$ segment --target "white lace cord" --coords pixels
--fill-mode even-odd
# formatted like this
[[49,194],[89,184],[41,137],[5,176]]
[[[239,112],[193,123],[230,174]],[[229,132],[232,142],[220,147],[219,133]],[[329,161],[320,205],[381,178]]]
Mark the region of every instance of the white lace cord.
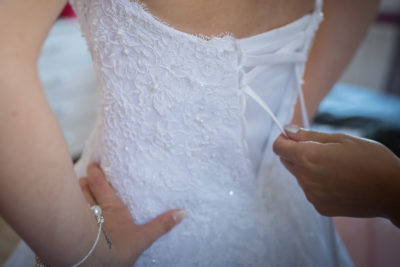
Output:
[[[313,15],[310,24],[306,30],[306,37],[304,43],[303,54],[306,55],[308,54],[308,49],[311,47],[311,39],[315,30],[316,30],[320,22],[323,18],[322,12],[323,0],[316,0]],[[301,67],[298,63],[295,66],[295,72],[297,83],[298,94],[300,102],[303,126],[304,128],[309,129],[310,127],[310,123],[306,106],[305,101],[303,89],[302,90],[303,81],[301,73]],[[310,47],[306,47],[309,43]]]
[[323,0],[316,0],[315,5],[315,12],[321,13],[322,11],[323,4]]
[[269,115],[278,127],[282,133],[283,135],[287,137],[286,133],[283,128],[281,124],[278,119],[270,109],[266,103],[248,86],[245,86],[242,90],[260,105]]
[[298,96],[299,96],[301,112],[303,125],[304,128],[309,129],[310,127],[310,123],[308,118],[308,114],[305,103],[304,94],[302,88],[303,81],[300,75],[300,67],[297,63],[295,66],[295,72],[297,84]]
[[[241,83],[241,90],[249,96],[264,109],[278,127],[281,132],[284,136],[287,136],[284,130],[282,125],[276,116],[269,107],[253,89],[249,85],[253,79],[263,72],[268,65],[274,64],[295,63],[296,65],[300,63],[304,63],[306,60],[306,56],[301,52],[284,51],[280,51],[274,54],[257,54],[265,51],[256,51],[251,54],[247,54],[243,53],[241,56],[241,69],[242,74]],[[251,68],[247,73],[243,71],[244,67]],[[288,49],[293,47],[291,46],[297,46],[293,44],[285,48]],[[299,44],[299,40],[295,43]],[[297,73],[295,73],[297,81]]]

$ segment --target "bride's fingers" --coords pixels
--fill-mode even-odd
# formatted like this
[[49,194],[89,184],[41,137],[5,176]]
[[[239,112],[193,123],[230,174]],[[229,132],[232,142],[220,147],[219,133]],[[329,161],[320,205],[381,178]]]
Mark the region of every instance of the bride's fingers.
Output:
[[143,241],[140,245],[142,251],[146,250],[155,241],[163,235],[167,233],[174,227],[180,223],[185,217],[184,212],[180,210],[170,210],[160,215],[153,220],[144,225],[140,226],[140,231],[137,232],[140,236],[139,240]]
[[90,176],[97,175],[97,174],[101,175],[105,177],[105,175],[103,171],[99,165],[95,163],[90,163],[87,168],[87,174],[88,178]]
[[96,164],[90,164],[88,168],[87,175],[87,179],[88,188],[92,195],[95,201],[101,206],[108,206],[117,204],[118,205],[123,205],[121,200],[117,196],[114,190],[107,181],[105,176],[103,172],[100,167]]
[[88,186],[88,182],[87,177],[86,177],[79,179],[79,183],[84,196],[86,200],[90,205],[94,205],[96,204],[94,199],[90,191]]

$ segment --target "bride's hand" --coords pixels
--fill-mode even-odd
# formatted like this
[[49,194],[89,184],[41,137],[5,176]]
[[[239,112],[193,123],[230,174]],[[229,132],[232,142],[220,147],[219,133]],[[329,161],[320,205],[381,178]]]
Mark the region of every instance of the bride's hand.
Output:
[[172,210],[162,214],[149,223],[140,226],[135,224],[131,215],[128,209],[117,196],[114,190],[107,181],[104,174],[98,165],[92,164],[88,166],[87,177],[81,178],[80,181],[81,188],[89,205],[99,205],[102,209],[102,214],[104,218],[103,230],[105,230],[107,238],[102,234],[103,243],[107,246],[111,253],[111,259],[107,258],[105,266],[132,266],[143,252],[157,239],[168,232],[182,220],[184,216],[182,212],[178,210]]
[[379,143],[365,139],[357,138],[342,134],[328,134],[304,130],[294,126],[285,127],[289,139],[281,136],[274,142],[274,152],[279,155],[284,165],[297,179],[307,198],[321,214],[328,216],[372,217],[379,216],[387,217],[400,227],[399,213],[400,203],[399,195],[400,191],[400,160],[388,149]]

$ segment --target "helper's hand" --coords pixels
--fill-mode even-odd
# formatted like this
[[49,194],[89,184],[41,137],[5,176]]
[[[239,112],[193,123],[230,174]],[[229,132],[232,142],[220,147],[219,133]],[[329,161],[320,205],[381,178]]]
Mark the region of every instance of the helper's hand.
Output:
[[[98,165],[92,163],[88,168],[88,176],[80,179],[80,185],[86,199],[90,205],[99,205],[102,209],[102,214],[104,218],[104,222],[103,226],[111,243],[112,259],[107,259],[105,266],[133,266],[136,261],[143,252],[157,239],[168,232],[184,218],[182,211],[176,210],[172,210],[164,213],[145,225],[140,226],[135,224],[131,215],[128,209],[117,196],[114,190],[107,181],[104,174]],[[103,242],[104,244],[106,239],[102,233]]]
[[274,143],[274,152],[279,155],[283,164],[297,179],[307,198],[321,215],[332,216],[370,217],[380,216],[389,218],[400,228],[400,159],[384,146],[371,140],[357,138],[342,134],[326,134],[300,129],[296,126],[286,126],[285,129],[289,138],[281,136]]

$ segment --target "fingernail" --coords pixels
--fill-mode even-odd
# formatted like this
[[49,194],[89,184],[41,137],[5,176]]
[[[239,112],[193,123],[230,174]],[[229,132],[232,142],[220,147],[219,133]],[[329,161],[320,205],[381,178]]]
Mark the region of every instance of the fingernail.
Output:
[[299,126],[293,125],[287,125],[285,126],[284,127],[285,131],[292,134],[297,134],[299,132],[300,128]]
[[179,211],[175,211],[172,216],[174,221],[175,221],[176,224],[179,224],[186,216],[185,212],[181,210],[177,210]]

